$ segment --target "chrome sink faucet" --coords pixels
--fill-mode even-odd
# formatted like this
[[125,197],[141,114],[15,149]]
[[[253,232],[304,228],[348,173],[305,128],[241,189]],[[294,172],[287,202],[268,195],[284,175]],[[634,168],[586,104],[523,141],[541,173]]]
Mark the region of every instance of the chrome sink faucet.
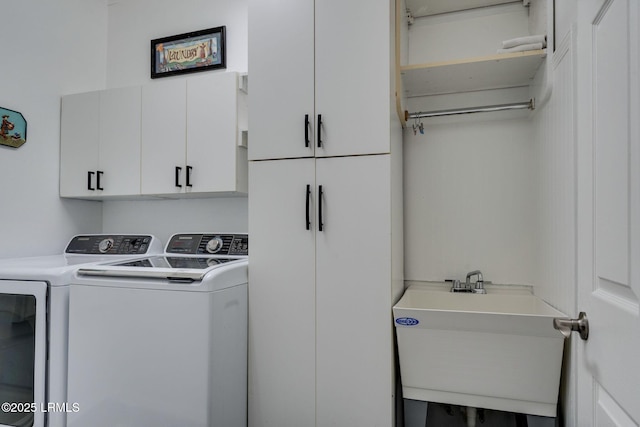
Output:
[[[471,292],[481,294],[486,294],[486,291],[484,287],[484,280],[482,274],[480,270],[475,270],[470,272],[466,275],[466,279],[464,283],[461,283],[460,280],[454,280],[451,288],[451,292]],[[477,279],[474,285],[470,280],[473,276],[477,276]]]
[[[465,284],[467,288],[471,290],[472,292],[482,294],[486,294],[486,290],[484,288],[484,280],[482,274],[480,270],[475,270],[468,273],[467,272]],[[477,276],[477,280],[475,283],[475,287],[472,287],[470,280],[472,276]]]

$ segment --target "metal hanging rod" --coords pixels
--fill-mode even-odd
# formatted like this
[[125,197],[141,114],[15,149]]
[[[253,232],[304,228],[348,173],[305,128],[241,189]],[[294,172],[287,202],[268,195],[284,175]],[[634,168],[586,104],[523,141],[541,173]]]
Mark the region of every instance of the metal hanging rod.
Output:
[[510,110],[521,109],[526,109],[535,110],[535,99],[532,98],[526,102],[494,105],[474,107],[433,111],[427,112],[420,112],[410,113],[405,110],[405,120],[433,117],[453,115],[477,113],[482,112],[490,112]]

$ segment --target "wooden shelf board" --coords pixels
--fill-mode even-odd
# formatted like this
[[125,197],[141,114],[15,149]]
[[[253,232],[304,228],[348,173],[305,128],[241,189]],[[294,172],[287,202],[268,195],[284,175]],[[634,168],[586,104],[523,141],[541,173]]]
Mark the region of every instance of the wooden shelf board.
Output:
[[406,6],[411,12],[414,17],[428,16],[438,14],[490,6],[513,2],[513,0],[406,0]]
[[405,95],[409,97],[462,92],[522,86],[529,85],[546,54],[546,49],[530,51],[500,54],[457,60],[411,65],[401,67],[401,71]]

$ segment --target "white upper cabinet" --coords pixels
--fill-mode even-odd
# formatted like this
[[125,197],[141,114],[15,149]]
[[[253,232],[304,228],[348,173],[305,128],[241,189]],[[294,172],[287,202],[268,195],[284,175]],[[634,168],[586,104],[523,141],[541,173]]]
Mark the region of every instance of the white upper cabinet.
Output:
[[[389,22],[391,10],[388,2],[326,0],[321,2],[294,0],[274,1],[253,1],[250,6],[249,23],[251,42],[249,47],[250,67],[252,75],[251,90],[255,97],[251,104],[251,143],[249,149],[249,160],[309,157],[318,157],[386,153],[390,152],[389,133],[391,71],[388,65],[391,26]],[[268,110],[278,111],[277,115],[263,115]],[[381,52],[386,52],[384,58],[380,58]]]
[[61,126],[61,158],[60,197],[101,198],[115,196],[134,196],[140,194],[140,86],[79,94],[62,97]]
[[[251,90],[252,96],[249,113],[252,138],[249,147],[249,160],[308,157],[314,157],[314,31],[314,0],[260,0],[251,1],[249,11],[249,67],[251,74]],[[265,111],[278,113],[266,115]]]
[[142,174],[141,183],[142,193],[146,195],[171,196],[191,195],[200,197],[207,195],[247,192],[247,161],[246,148],[242,144],[241,127],[242,110],[246,105],[242,98],[247,95],[239,89],[237,72],[213,73],[184,80],[171,80],[149,84],[142,88]]
[[223,73],[209,73],[188,79],[171,79],[142,86],[112,89],[66,96],[62,98],[61,124],[60,197],[99,199],[103,198],[162,197],[207,197],[234,193],[246,194],[248,185],[247,141],[248,135],[247,96],[247,76],[233,72]]

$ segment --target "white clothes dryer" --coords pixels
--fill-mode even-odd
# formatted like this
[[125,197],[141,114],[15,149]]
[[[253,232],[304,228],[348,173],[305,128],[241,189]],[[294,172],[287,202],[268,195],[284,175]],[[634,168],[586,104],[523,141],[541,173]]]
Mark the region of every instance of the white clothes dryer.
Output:
[[161,253],[162,245],[151,235],[75,235],[68,244],[63,254],[57,255],[0,260],[0,403],[0,426],[66,427],[66,413],[75,409],[66,397],[67,369],[68,306],[69,284],[78,267],[92,263],[139,258],[151,253]]
[[155,256],[130,262],[93,265],[79,269],[70,287],[69,374],[68,399],[79,404],[79,411],[68,414],[68,427],[127,427],[154,426],[207,427],[247,427],[247,294],[248,236],[244,234],[190,233],[172,235],[163,256]]

